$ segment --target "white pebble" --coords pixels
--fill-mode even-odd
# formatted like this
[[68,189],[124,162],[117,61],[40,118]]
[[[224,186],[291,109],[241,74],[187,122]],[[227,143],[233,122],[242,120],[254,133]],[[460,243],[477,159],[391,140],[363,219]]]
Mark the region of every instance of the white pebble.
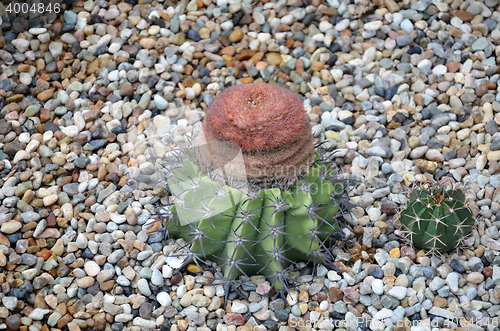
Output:
[[168,293],[164,292],[161,292],[157,294],[156,298],[159,304],[160,303],[163,307],[167,307],[170,306],[172,301],[170,296]]
[[384,288],[383,281],[379,279],[374,279],[371,286],[372,286],[372,288],[373,292],[379,295],[382,295],[384,292]]

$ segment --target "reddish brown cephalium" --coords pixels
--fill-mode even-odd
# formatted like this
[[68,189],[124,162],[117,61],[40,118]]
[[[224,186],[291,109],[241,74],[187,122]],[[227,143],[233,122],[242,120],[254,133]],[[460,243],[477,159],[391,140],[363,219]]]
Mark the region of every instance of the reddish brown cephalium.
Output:
[[299,175],[306,175],[314,157],[312,132],[301,99],[294,93],[284,88],[264,83],[256,83],[232,86],[220,93],[214,100],[203,122],[203,130],[208,148],[200,153],[202,168],[218,169],[222,167],[241,151],[245,166],[245,176],[253,184],[257,184],[261,186],[269,186],[277,182],[287,185],[295,182]]

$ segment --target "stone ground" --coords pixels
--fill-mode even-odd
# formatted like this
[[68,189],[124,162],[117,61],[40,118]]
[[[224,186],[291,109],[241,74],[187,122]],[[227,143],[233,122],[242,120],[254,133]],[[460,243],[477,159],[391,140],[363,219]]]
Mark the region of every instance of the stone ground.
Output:
[[[292,330],[295,325],[331,331],[338,321],[365,320],[365,329],[384,330],[382,322],[423,321],[411,330],[449,330],[458,325],[443,325],[445,319],[483,320],[492,331],[500,313],[500,98],[498,82],[500,78],[500,9],[498,0],[402,0],[293,0],[265,1],[235,0],[128,1],[81,0],[60,2],[61,13],[8,14],[4,4],[0,4],[0,330],[131,330],[150,329],[190,331]],[[344,230],[348,240],[361,243],[367,254],[340,246],[334,251],[341,273],[320,266],[314,276],[307,266],[296,277],[305,283],[284,298],[262,295],[266,285],[254,277],[240,287],[247,300],[231,289],[224,309],[224,286],[207,284],[195,265],[177,274],[177,261],[167,257],[177,246],[162,240],[161,234],[151,234],[145,225],[153,219],[156,203],[167,199],[158,195],[162,175],[157,171],[172,142],[181,142],[199,126],[215,95],[229,85],[261,81],[279,83],[302,96],[315,138],[336,152],[347,177],[357,180],[351,230]],[[394,212],[404,201],[403,191],[413,183],[444,175],[463,185],[477,215],[477,225],[461,252],[430,257],[406,245],[393,225]],[[470,330],[483,330],[478,324],[471,324]]]

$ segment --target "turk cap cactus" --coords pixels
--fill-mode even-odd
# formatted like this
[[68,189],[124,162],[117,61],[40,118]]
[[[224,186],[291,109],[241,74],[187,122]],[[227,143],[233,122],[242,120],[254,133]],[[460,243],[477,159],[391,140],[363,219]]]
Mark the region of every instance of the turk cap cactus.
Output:
[[418,248],[427,250],[433,253],[443,252],[447,252],[460,247],[464,239],[471,231],[475,223],[474,215],[471,209],[463,191],[458,185],[442,181],[435,183],[426,183],[416,186],[409,191],[406,205],[398,211],[397,220],[404,229],[405,234],[411,243]]
[[172,150],[165,164],[167,171],[167,183],[171,201],[169,213],[166,218],[167,235],[176,239],[180,254],[186,262],[193,261],[200,264],[207,260],[215,261],[226,279],[235,280],[241,275],[249,276],[258,274],[266,277],[276,289],[282,289],[294,282],[288,275],[301,262],[319,263],[327,259],[333,259],[328,246],[341,224],[338,216],[352,207],[345,197],[348,182],[337,178],[337,168],[332,155],[323,155],[321,147],[315,151],[310,127],[301,100],[288,90],[265,84],[248,84],[227,89],[216,97],[205,118],[202,131],[195,140],[194,146]]

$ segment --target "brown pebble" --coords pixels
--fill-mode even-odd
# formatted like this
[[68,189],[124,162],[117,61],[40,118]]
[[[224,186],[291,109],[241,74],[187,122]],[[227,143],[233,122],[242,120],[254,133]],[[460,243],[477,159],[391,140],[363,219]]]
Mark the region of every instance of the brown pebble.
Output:
[[230,42],[235,43],[240,41],[243,37],[243,31],[240,29],[235,29],[229,36],[228,38]]
[[93,278],[89,276],[86,276],[76,280],[75,284],[76,283],[78,287],[85,288],[85,289],[90,287],[94,285],[95,281],[94,278]]
[[61,182],[60,187],[62,187],[67,184],[71,183],[73,180],[74,179],[70,176],[65,176],[61,178]]
[[34,305],[33,303],[34,308],[37,308],[46,309],[46,303],[44,299],[41,295],[37,295],[35,296]]
[[123,269],[129,265],[129,262],[127,256],[124,256],[123,258],[119,260],[116,264],[118,266],[122,269]]
[[50,118],[50,110],[49,110],[45,108],[41,108],[39,112],[39,115],[41,123],[43,123],[47,122]]
[[185,77],[184,79],[184,83],[185,87],[192,87],[196,82],[193,78],[189,77]]
[[57,226],[60,228],[67,228],[68,222],[68,220],[66,218],[62,217],[58,217],[57,220]]
[[5,319],[5,322],[7,326],[7,328],[13,331],[19,330],[21,325],[21,320],[19,315],[17,314],[12,314]]
[[85,201],[85,205],[89,208],[96,203],[96,197],[92,195],[93,196],[89,196]]
[[37,95],[37,99],[41,101],[46,101],[50,99],[54,94],[54,89],[52,88],[50,89],[44,90],[44,91]]
[[483,275],[487,278],[492,276],[493,269],[490,267],[485,267],[484,272],[483,270]]
[[320,70],[324,69],[325,65],[322,63],[318,61],[314,61],[311,65],[311,69],[314,71],[322,71]]
[[240,61],[244,61],[250,59],[256,52],[250,49],[245,49],[237,56],[237,60]]
[[489,171],[491,175],[492,175],[496,174],[500,172],[500,163],[499,163],[496,161],[488,161],[489,167]]
[[238,80],[244,84],[251,83],[253,83],[254,80],[253,77],[242,77],[244,78],[241,78]]
[[437,295],[434,300],[433,304],[434,306],[439,308],[443,308],[447,306],[447,299],[439,296],[440,295]]
[[132,97],[134,94],[134,88],[128,83],[127,83],[121,87],[119,91],[120,95],[124,97],[125,96]]
[[295,67],[296,72],[301,76],[304,71],[304,61],[302,59],[298,59],[296,62]]
[[187,75],[191,75],[194,70],[193,66],[189,64],[188,64],[184,66],[184,73]]
[[460,63],[455,61],[447,63],[447,68],[448,72],[452,73],[456,73],[460,68]]
[[107,174],[107,170],[106,167],[102,166],[101,166],[98,171],[98,177],[99,181],[104,181]]
[[107,258],[107,256],[103,255],[96,255],[95,257],[94,255],[94,260],[97,264],[101,266],[104,265],[105,262]]
[[[72,322],[72,318],[70,314],[66,314],[60,319],[59,320],[57,324],[58,328],[61,329],[65,327],[71,320]],[[69,311],[69,306],[68,309]]]
[[104,292],[112,290],[114,286],[115,282],[114,280],[109,280],[100,285],[100,290]]
[[277,65],[281,64],[282,60],[280,54],[273,52],[266,54],[266,60],[268,64],[273,65]]
[[88,140],[88,136],[86,134],[80,133],[82,134],[79,134],[75,137],[73,138],[73,142],[76,142],[83,146],[84,145],[86,144]]
[[235,313],[229,313],[225,315],[224,316],[224,322],[228,325],[232,325],[241,326],[245,324],[245,320],[243,316],[241,314]]
[[126,240],[121,239],[117,241],[122,247],[125,251],[126,253],[130,253],[132,252],[134,247],[133,244]]
[[410,258],[410,260],[414,261],[416,257],[416,253],[415,251],[412,247],[406,246],[402,246],[400,250],[400,254],[402,257],[406,257]]
[[101,117],[102,114],[100,110],[98,109],[91,109],[83,114],[83,117],[86,122],[94,121],[95,120]]
[[[60,141],[66,137],[66,135],[59,129],[53,133],[54,137],[59,141]],[[49,123],[51,122],[46,122]]]
[[220,36],[216,39],[225,47],[229,45],[229,43],[228,39],[224,36]]
[[178,284],[182,279],[182,275],[178,272],[175,272],[172,277],[171,276],[170,283],[173,285]]
[[122,176],[119,181],[118,184],[118,186],[122,187],[126,185],[127,185],[129,178],[125,177],[127,176]]
[[398,206],[397,205],[395,202],[391,201],[387,201],[387,202],[382,203],[382,212],[388,215],[394,215],[397,211]]
[[118,183],[120,179],[121,178],[117,175],[119,174],[113,173],[109,173],[111,174],[107,174],[104,180],[110,182]]
[[185,90],[180,90],[176,93],[176,97],[178,98],[182,98],[181,99],[185,98]]
[[3,245],[7,246],[8,247],[10,246],[10,242],[6,236],[0,233],[0,244]]
[[333,287],[331,287],[328,292],[328,296],[331,302],[334,303],[343,300],[343,293],[340,289]]
[[47,226],[53,228],[57,227],[57,224],[55,215],[51,212],[47,218]]
[[102,88],[101,86],[98,90],[98,92],[104,96],[108,96],[111,92],[112,91],[107,88],[103,86]]
[[363,227],[358,225],[359,226],[354,227],[353,231],[354,231],[355,234],[359,236],[363,235],[364,231],[364,228]]
[[443,93],[441,94],[437,97],[437,100],[442,104],[447,104],[449,101],[449,96],[447,94]]
[[[264,58],[264,53],[262,52],[258,52],[254,54],[249,60],[250,61],[255,65]],[[275,54],[277,54],[276,52]],[[281,56],[280,57],[281,59]]]
[[474,15],[472,13],[465,11],[459,10],[455,10],[452,14],[460,19],[464,22],[469,22],[473,19]]
[[311,297],[311,300],[318,302],[320,302],[325,301],[327,297],[326,293],[320,292],[316,294]]
[[481,97],[488,92],[488,82],[483,82],[478,85],[475,91],[475,92],[478,97]]
[[132,211],[128,213],[127,212],[126,217],[127,223],[130,225],[136,225],[138,221],[138,218],[135,212],[133,211]]
[[235,53],[235,47],[233,46],[226,46],[228,47],[224,47],[220,52],[221,55],[226,55],[233,56]]
[[138,249],[139,251],[143,251],[145,248],[145,243],[141,241],[137,240],[134,240],[134,247]]
[[65,103],[66,108],[70,111],[74,110],[76,106],[74,102],[74,100],[70,99]]
[[357,291],[351,288],[345,288],[343,291],[345,298],[350,299],[348,300],[355,304],[357,303],[360,297],[360,293]]

